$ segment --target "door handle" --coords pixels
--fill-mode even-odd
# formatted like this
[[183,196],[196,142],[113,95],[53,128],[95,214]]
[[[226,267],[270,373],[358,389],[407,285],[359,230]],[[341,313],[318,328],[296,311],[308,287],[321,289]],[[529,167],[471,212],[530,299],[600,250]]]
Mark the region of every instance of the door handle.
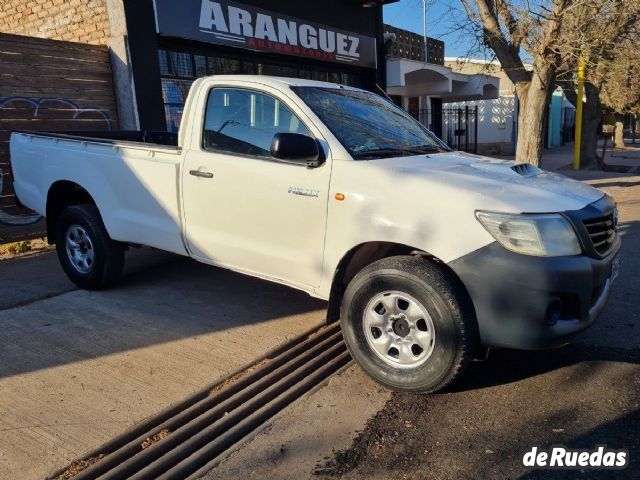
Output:
[[190,170],[189,173],[190,175],[198,177],[210,179],[214,177],[213,173],[205,171],[199,170]]

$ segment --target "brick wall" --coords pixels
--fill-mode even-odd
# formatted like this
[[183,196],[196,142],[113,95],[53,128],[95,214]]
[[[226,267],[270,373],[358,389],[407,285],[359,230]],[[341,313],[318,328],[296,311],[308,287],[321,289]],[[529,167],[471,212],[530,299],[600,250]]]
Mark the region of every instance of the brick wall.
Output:
[[106,0],[0,0],[0,32],[28,36],[52,39],[72,41],[91,44],[105,44],[109,35],[109,23],[106,5]]

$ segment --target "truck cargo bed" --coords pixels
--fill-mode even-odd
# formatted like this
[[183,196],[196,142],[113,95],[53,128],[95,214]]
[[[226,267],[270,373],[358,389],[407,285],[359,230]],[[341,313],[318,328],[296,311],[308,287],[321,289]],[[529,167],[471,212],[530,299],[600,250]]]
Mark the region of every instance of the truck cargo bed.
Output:
[[30,131],[14,132],[18,133],[76,140],[97,141],[104,143],[133,144],[141,144],[166,148],[173,148],[178,149],[178,133],[139,130],[123,131],[80,131],[42,132]]

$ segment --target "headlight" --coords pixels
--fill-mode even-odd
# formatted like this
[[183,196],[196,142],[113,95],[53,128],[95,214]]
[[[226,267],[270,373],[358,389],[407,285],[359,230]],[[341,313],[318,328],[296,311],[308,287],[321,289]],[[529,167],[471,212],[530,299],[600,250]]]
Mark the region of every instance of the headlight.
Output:
[[537,256],[558,256],[579,255],[582,250],[576,234],[569,222],[560,214],[502,214],[478,211],[475,216],[494,238],[507,249],[518,253]]

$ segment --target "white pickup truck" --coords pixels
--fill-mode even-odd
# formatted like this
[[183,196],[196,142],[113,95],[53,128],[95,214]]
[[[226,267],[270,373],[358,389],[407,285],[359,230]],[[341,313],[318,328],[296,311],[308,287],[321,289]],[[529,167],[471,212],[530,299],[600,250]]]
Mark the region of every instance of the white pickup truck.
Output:
[[618,268],[619,237],[616,233],[617,213],[612,199],[586,185],[532,166],[454,152],[403,111],[377,94],[336,84],[261,76],[217,76],[196,80],[189,95],[176,145],[144,142],[164,140],[140,133],[138,142],[97,136],[32,133],[13,133],[10,146],[18,201],[46,217],[49,241],[56,244],[60,261],[67,275],[82,288],[95,289],[111,286],[121,272],[128,245],[146,245],[290,286],[329,301],[328,321],[340,319],[345,340],[356,362],[380,383],[402,391],[431,392],[445,387],[459,375],[481,345],[529,349],[561,345],[593,323],[603,309]]

